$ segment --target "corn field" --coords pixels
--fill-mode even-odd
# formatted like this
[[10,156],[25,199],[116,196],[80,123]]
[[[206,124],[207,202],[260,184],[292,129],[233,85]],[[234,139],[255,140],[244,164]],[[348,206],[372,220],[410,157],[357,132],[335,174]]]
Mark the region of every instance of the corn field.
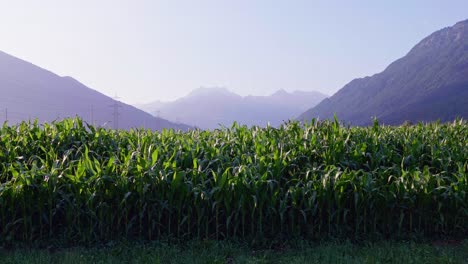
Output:
[[306,239],[318,239],[326,237],[351,237],[394,236],[415,233],[430,237],[442,235],[468,235],[467,183],[468,167],[468,122],[461,120],[446,124],[434,123],[392,127],[375,124],[371,127],[345,127],[337,121],[312,122],[307,124],[289,122],[278,128],[245,127],[237,125],[212,131],[197,130],[186,132],[167,130],[152,132],[148,130],[115,131],[91,126],[78,119],[69,119],[59,122],[41,125],[29,122],[13,126],[5,124],[0,129],[0,242],[60,239],[76,242],[106,241],[120,239],[135,239],[152,240],[166,237],[212,239],[261,239],[300,237]]

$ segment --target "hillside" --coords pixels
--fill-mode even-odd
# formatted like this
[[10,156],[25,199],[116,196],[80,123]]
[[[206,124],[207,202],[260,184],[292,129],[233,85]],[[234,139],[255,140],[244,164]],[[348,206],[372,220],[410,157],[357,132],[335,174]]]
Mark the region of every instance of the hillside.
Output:
[[434,33],[424,39],[413,48],[407,55],[391,64],[382,72],[369,77],[353,80],[332,96],[299,116],[299,120],[311,120],[312,118],[329,119],[336,113],[339,119],[354,125],[367,125],[372,121],[372,117],[376,117],[384,124],[400,124],[406,121],[414,122],[439,120],[444,121],[449,121],[459,117],[468,118],[468,19],[451,27],[445,28]]
[[273,126],[277,126],[287,120],[292,119],[304,111],[309,107],[318,103],[327,96],[318,92],[309,92],[297,91],[290,93],[280,90],[269,96],[241,96],[231,92],[225,88],[200,88],[193,91],[186,96],[171,102],[155,102],[139,106],[144,110],[172,121],[180,122],[205,129],[211,129],[218,128],[220,125],[229,126],[235,121],[241,124],[248,125],[255,125],[264,126],[268,123]]
[[[188,129],[186,125],[178,125],[163,119],[156,118],[149,114],[132,106],[116,101],[109,97],[87,87],[71,77],[61,77],[51,72],[0,51],[0,94],[0,122],[3,123],[6,119],[11,124],[25,120],[36,119],[40,122],[48,122],[65,118],[78,116],[88,123],[114,128],[124,129],[144,127],[158,130],[166,128]],[[114,120],[114,113],[118,113],[118,119]]]

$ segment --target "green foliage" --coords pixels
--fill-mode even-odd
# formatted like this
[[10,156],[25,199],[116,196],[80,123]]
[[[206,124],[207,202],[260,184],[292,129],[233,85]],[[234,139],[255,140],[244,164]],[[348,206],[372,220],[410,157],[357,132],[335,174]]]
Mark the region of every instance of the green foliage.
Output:
[[257,241],[273,238],[281,239],[295,237],[313,239],[333,236],[356,238],[383,236],[398,237],[411,232],[425,236],[456,235],[466,236],[468,229],[467,185],[468,165],[468,124],[461,119],[449,124],[435,123],[396,127],[379,126],[377,122],[370,128],[341,126],[338,121],[302,124],[291,122],[279,127],[249,128],[235,124],[231,127],[210,131],[197,131],[182,132],[171,130],[152,132],[148,130],[117,131],[89,126],[77,118],[49,124],[26,123],[0,127],[0,242],[62,239],[73,243],[117,240],[123,238],[152,240],[165,237],[211,239],[236,238]]

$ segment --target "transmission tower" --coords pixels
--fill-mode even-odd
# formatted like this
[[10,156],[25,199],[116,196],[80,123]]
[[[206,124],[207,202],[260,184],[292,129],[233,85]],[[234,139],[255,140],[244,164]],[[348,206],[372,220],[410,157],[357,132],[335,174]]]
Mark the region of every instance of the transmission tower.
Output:
[[113,111],[112,116],[113,114],[113,125],[116,130],[119,128],[119,117],[120,115],[119,108],[123,107],[122,106],[118,100],[119,99],[120,99],[117,95],[112,99],[114,99],[114,103],[109,107],[112,107]]
[[94,122],[94,107],[95,106],[91,105],[90,113],[90,117],[91,125],[95,126],[93,125],[95,125]]

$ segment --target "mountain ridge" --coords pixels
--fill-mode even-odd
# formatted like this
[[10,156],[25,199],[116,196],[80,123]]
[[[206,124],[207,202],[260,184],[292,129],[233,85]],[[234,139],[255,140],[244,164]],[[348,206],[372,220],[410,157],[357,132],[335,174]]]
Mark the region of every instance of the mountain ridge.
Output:
[[229,126],[236,120],[239,124],[264,126],[268,124],[276,126],[287,120],[292,119],[305,110],[312,104],[316,104],[328,96],[316,91],[307,92],[295,91],[290,93],[283,90],[279,90],[267,96],[250,95],[246,96],[242,96],[232,92],[225,88],[213,87],[207,88],[196,89],[185,96],[170,102],[164,102],[158,101],[143,105],[139,105],[139,107],[155,115],[159,115],[169,120],[178,121],[197,127],[211,129],[218,128],[220,125]]
[[[447,27],[431,34],[419,42],[404,56],[388,65],[382,72],[369,76],[352,80],[332,96],[300,115],[298,119],[303,120],[309,120],[313,118],[330,119],[336,113],[339,119],[354,125],[369,125],[372,121],[372,117],[376,117],[384,123],[395,125],[408,121],[412,122],[437,120],[446,121],[452,120],[457,117],[468,117],[468,107],[462,107],[466,102],[468,106],[468,47],[468,20],[464,20],[451,27]],[[426,109],[425,103],[437,106],[436,111],[421,112],[422,108]],[[440,101],[444,98],[448,98],[445,103]],[[452,109],[455,103],[456,109]]]
[[[48,70],[35,65],[29,62],[0,51],[0,91],[4,96],[0,97],[0,109],[6,112],[0,116],[0,121],[7,121],[11,124],[27,120],[36,119],[40,122],[50,122],[64,118],[78,116],[88,123],[108,127],[123,129],[138,128],[142,127],[159,130],[163,128],[188,129],[188,126],[175,124],[163,119],[156,118],[147,113],[132,106],[115,100],[101,93],[86,86],[70,76],[60,76]],[[114,119],[114,114],[119,114],[118,119]],[[117,108],[115,112],[112,108],[115,104]],[[113,124],[114,120],[119,122]]]

